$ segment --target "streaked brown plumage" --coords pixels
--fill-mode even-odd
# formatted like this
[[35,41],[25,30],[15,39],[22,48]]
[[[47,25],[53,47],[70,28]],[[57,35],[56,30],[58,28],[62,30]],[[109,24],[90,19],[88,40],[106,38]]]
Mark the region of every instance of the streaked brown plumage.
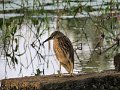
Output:
[[56,31],[52,33],[50,37],[43,42],[44,44],[47,40],[48,41],[52,39],[53,39],[53,47],[55,54],[57,58],[60,63],[60,71],[61,69],[61,64],[68,72],[68,73],[72,74],[73,73],[74,63],[74,50],[71,42],[68,37],[63,34],[63,33],[59,31]]

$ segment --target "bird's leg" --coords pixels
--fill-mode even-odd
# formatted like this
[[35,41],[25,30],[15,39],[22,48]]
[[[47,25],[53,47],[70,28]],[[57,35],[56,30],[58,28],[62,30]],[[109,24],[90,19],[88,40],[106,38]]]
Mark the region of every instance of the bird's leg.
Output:
[[70,61],[71,65],[70,76],[74,76],[73,70],[73,66],[74,67],[72,63]]
[[62,76],[61,71],[61,62],[60,64],[60,70],[59,75]]
[[58,74],[60,78],[62,76],[61,71],[61,62],[59,67]]
[[60,64],[60,74],[61,72],[61,62]]
[[73,71],[72,73],[71,71],[70,76],[74,76]]

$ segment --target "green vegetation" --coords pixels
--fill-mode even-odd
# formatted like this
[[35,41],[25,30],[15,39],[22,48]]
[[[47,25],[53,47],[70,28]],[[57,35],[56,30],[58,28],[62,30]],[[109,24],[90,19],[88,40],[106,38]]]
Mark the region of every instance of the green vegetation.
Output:
[[[17,2],[1,3],[0,5],[4,6],[2,7],[4,8],[0,10],[0,12],[3,16],[0,20],[0,27],[2,34],[0,40],[2,42],[1,46],[4,51],[5,58],[9,66],[11,67],[11,64],[15,69],[15,66],[21,63],[20,58],[27,53],[30,48],[34,49],[35,53],[36,52],[34,56],[33,57],[31,51],[29,51],[30,62],[26,67],[23,64],[23,67],[27,68],[31,65],[33,65],[33,69],[34,67],[33,63],[36,57],[37,59],[38,57],[38,61],[41,65],[43,62],[41,61],[47,62],[47,66],[49,60],[45,60],[47,55],[43,53],[45,48],[41,43],[42,43],[41,37],[42,38],[45,34],[46,33],[50,34],[50,33],[53,29],[66,31],[73,32],[73,41],[72,41],[75,48],[76,60],[81,61],[81,54],[79,52],[80,43],[85,43],[89,49],[91,57],[87,58],[88,59],[92,59],[92,53],[96,53],[100,55],[104,54],[107,55],[108,59],[113,58],[114,55],[119,52],[119,47],[120,47],[119,43],[120,39],[118,38],[120,26],[119,23],[120,16],[119,15],[119,7],[120,3],[116,0],[110,0],[110,2],[105,2],[105,0],[101,3],[93,2],[92,0],[88,1],[70,0],[65,0],[61,1],[57,0],[51,0],[51,2],[41,2],[41,0],[20,0],[21,4],[15,3]],[[97,44],[94,45],[95,38],[99,37],[102,32],[105,36],[104,40],[105,42],[103,50],[97,53],[95,49],[96,45]],[[38,72],[35,74],[34,70],[33,71],[35,75],[36,75],[40,75],[43,70],[39,69],[39,67],[34,69]],[[25,25],[26,25],[28,29],[27,33],[23,30],[22,32],[21,27]],[[20,45],[21,45],[20,41],[22,38],[24,42],[23,43],[22,45],[23,51],[19,51],[21,50]],[[13,9],[6,9],[7,5],[11,5],[12,8],[12,4],[13,5]],[[30,32],[31,33],[32,33],[30,37],[25,36]],[[54,23],[52,23],[52,27],[50,22],[56,22],[55,26],[54,28]],[[14,16],[8,16],[12,14],[16,15]],[[101,47],[97,47],[97,49],[101,49]],[[80,65],[82,66],[85,64],[83,63]],[[49,53],[50,45],[49,47],[48,51]],[[88,64],[88,66],[91,65],[92,64]],[[83,57],[82,57],[83,60],[85,58]],[[15,5],[16,7],[15,9],[14,7]],[[24,59],[28,59],[28,57]],[[99,64],[98,62],[96,65]],[[93,4],[96,3],[95,5]],[[34,31],[33,29],[34,26]],[[33,38],[32,36],[33,33]],[[33,39],[30,38],[32,37]]]

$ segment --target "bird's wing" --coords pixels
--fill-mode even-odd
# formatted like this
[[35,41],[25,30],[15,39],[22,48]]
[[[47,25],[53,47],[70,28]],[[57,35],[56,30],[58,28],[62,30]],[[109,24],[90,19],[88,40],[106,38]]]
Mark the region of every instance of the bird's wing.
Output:
[[59,45],[61,48],[64,54],[68,59],[68,60],[72,61],[73,65],[74,63],[74,51],[71,41],[69,40],[70,39],[65,36],[64,36],[62,37],[61,37],[57,40],[59,40]]

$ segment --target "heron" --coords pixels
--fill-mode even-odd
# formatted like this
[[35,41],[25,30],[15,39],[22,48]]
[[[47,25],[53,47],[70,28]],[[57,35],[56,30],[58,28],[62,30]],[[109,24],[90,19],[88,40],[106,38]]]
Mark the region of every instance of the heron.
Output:
[[53,40],[53,47],[56,57],[60,64],[60,73],[61,71],[61,67],[62,65],[71,76],[73,74],[74,64],[74,51],[73,46],[69,38],[61,32],[59,31],[55,31],[50,35],[51,36],[47,38],[43,43],[43,44],[48,41],[51,40]]

